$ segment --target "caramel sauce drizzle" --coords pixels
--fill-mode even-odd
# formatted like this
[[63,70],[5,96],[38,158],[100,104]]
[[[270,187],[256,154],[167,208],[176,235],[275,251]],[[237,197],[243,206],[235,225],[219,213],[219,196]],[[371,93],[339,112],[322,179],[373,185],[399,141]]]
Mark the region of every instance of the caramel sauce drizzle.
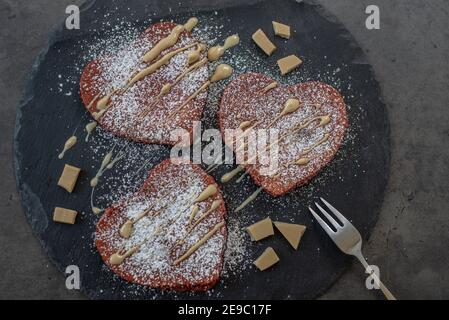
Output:
[[[243,131],[242,135],[239,136],[242,138],[246,137],[250,130],[257,126],[262,121],[256,121],[256,119],[252,119],[252,120],[242,122],[239,127],[239,129]],[[208,166],[206,172],[209,173],[215,170],[216,169],[220,166],[221,162],[220,156],[218,156],[214,161],[214,163]]]
[[116,145],[116,143],[111,150],[105,155],[103,159],[100,167],[95,176],[91,179],[90,184],[92,188],[91,197],[91,208],[94,214],[98,215],[99,214],[103,211],[102,209],[98,208],[93,205],[93,196],[95,188],[99,185],[100,178],[104,173],[107,169],[108,170],[112,169],[115,164],[125,156],[125,153],[121,151],[119,153],[114,159],[113,157],[113,153],[115,149]]
[[218,45],[218,46],[211,47],[208,52],[208,59],[211,61],[216,61],[222,56],[223,56],[226,51],[231,48],[239,44],[240,40],[239,36],[237,34],[230,36],[226,39],[226,40],[223,46]]
[[[295,112],[300,108],[301,104],[299,100],[297,99],[288,99],[285,103],[283,109],[279,115],[277,115],[265,129],[268,130],[274,126],[277,122],[286,116],[291,114]],[[236,149],[236,153],[240,151],[248,145],[245,142]],[[252,129],[260,123],[261,122],[259,122],[246,129],[247,130]]]
[[86,125],[85,129],[87,133],[85,140],[85,142],[88,142],[90,136],[96,128],[98,124],[96,121],[93,121]]
[[196,205],[192,207],[191,214],[189,218],[188,224],[190,225],[195,218],[200,209],[198,205]]
[[198,45],[196,50],[189,52],[187,56],[188,64],[191,65],[200,60],[201,56],[201,52],[202,54],[206,49],[206,45],[201,43]]
[[[146,209],[141,212],[135,219],[129,219],[120,227],[119,232],[120,236],[127,239],[132,235],[134,224],[141,220],[149,214],[159,203],[167,198],[171,193],[180,186],[176,184],[170,188],[159,198]],[[161,213],[168,205],[168,203],[160,209],[155,215],[155,216]],[[186,178],[187,181],[193,176],[194,172],[191,172]]]
[[228,78],[232,75],[233,71],[232,67],[226,64],[222,64],[218,65],[214,73],[211,78],[207,81],[194,93],[180,106],[173,111],[169,116],[168,119],[171,119],[194,99],[203,91],[207,89],[211,84]]
[[[113,95],[118,91],[122,93],[126,92],[132,85],[158,70],[162,66],[168,63],[175,55],[199,44],[195,43],[173,51],[173,52],[168,53],[156,62],[143,70],[140,71],[129,79],[127,84],[123,89],[119,90],[116,89],[100,99],[96,106],[97,112],[93,113],[93,117],[97,121],[102,118],[107,111],[109,102]],[[184,30],[191,31],[198,23],[198,18],[192,18],[184,25],[178,25],[172,29],[170,35],[163,39],[142,57],[143,62],[150,63],[165,50],[175,45],[178,41],[181,34]]]
[[218,190],[218,188],[216,184],[211,184],[213,185],[209,185],[193,202],[194,204],[199,203],[205,201],[211,197],[217,194]]
[[190,248],[180,257],[176,260],[174,262],[174,266],[179,265],[179,264],[187,259],[204,244],[218,231],[226,224],[223,220],[222,222],[221,222],[214,226],[214,228],[210,231],[201,239],[194,245]]
[[159,41],[156,45],[145,54],[142,58],[143,62],[149,63],[153,61],[157,57],[165,50],[171,47],[177,43],[182,32],[185,31],[192,31],[194,27],[198,24],[198,18],[192,18],[184,25],[178,25],[172,29],[171,33],[165,38]]
[[[129,239],[131,236],[133,232],[134,225],[145,217],[149,215],[154,207],[154,206],[151,207],[141,212],[135,219],[131,220],[127,220],[120,228],[119,233],[122,238]],[[155,217],[159,215],[160,215],[163,210],[168,206],[168,203],[150,216]]]
[[192,65],[186,70],[177,77],[173,83],[168,83],[164,85],[155,100],[150,106],[150,107],[143,111],[139,116],[139,118],[144,118],[152,111],[154,107],[161,99],[161,98],[169,93],[173,87],[183,80],[187,75],[203,66],[207,63],[207,59],[205,58],[204,58]]
[[263,88],[261,92],[264,94],[265,94],[272,90],[273,89],[277,88],[278,87],[278,83],[276,82],[272,82],[272,83],[268,85],[264,88]]
[[163,66],[169,63],[172,58],[178,54],[191,48],[198,45],[198,43],[194,43],[183,47],[168,53],[165,55],[160,59],[146,68],[137,73],[134,77],[131,78],[126,86],[123,90],[124,91],[128,90],[130,87],[139,81],[152,74],[162,67]]
[[63,159],[64,156],[67,151],[74,147],[74,146],[77,142],[77,137],[75,136],[71,136],[65,143],[64,147],[62,151],[58,156],[59,159]]
[[115,253],[111,255],[109,259],[109,263],[114,266],[122,264],[124,261],[126,259],[131,256],[135,253],[140,250],[141,246],[142,245],[138,245],[138,246],[133,247],[125,251],[123,250]]
[[[283,135],[266,147],[265,151],[269,151],[276,144],[278,144],[287,138],[304,129],[314,122],[319,121],[318,126],[323,126],[327,125],[330,121],[330,115],[325,115],[323,116],[317,116],[310,118],[303,123],[296,126],[287,133]],[[230,175],[226,176],[226,174],[221,178],[225,177],[225,181],[229,182],[233,177],[244,169],[243,165],[239,165],[241,168],[234,176]],[[249,163],[257,159],[257,154],[248,160],[248,164]],[[235,169],[229,173],[237,172],[237,169]],[[312,147],[309,152],[313,149]],[[324,143],[324,141],[320,143]],[[233,176],[230,178],[228,177]]]
[[248,174],[249,176],[249,172],[247,171],[246,171],[236,180],[236,183],[240,183]]
[[93,188],[97,186],[99,182],[99,179],[102,175],[107,167],[111,162],[112,160],[113,153],[114,147],[112,150],[105,155],[103,159],[100,167],[95,176],[90,182],[90,186]]
[[259,194],[263,191],[263,187],[260,187],[243,202],[235,211],[236,213],[242,210],[257,198]]
[[184,243],[186,239],[191,233],[195,228],[197,226],[206,218],[221,206],[223,202],[222,200],[215,200],[212,204],[210,208],[198,219],[196,220],[194,224],[189,227],[186,234],[178,241],[177,242],[174,247],[178,246],[183,243]]
[[[322,138],[309,147],[304,150],[300,158],[297,160],[287,164],[286,166],[295,165],[303,166],[308,164],[310,161],[310,159],[303,156],[309,153],[315,148],[320,145],[328,141],[330,137],[330,133],[325,133]],[[245,200],[235,211],[236,213],[240,211],[256,199],[259,194],[263,189],[263,187],[261,187],[258,189]],[[277,178],[281,176],[281,173],[276,174],[273,178]]]
[[236,168],[229,172],[225,174],[221,177],[221,182],[223,183],[227,183],[230,181],[237,175],[242,171],[244,170],[244,167],[239,165]]
[[[125,259],[131,256],[135,253],[154,236],[158,235],[168,226],[174,223],[182,216],[183,211],[182,209],[175,219],[170,220],[165,224],[162,227],[162,223],[158,224],[153,232],[148,236],[139,244],[128,250],[121,249],[112,255],[110,257],[109,262],[113,265],[118,265],[124,262]],[[132,233],[132,229],[131,227],[131,231]]]

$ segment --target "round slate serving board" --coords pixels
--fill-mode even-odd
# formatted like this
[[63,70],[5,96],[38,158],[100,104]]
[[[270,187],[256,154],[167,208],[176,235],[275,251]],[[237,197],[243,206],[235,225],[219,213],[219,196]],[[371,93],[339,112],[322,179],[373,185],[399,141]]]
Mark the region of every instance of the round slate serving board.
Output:
[[[81,10],[81,30],[58,29],[51,37],[48,48],[37,59],[28,83],[23,101],[18,108],[15,138],[15,167],[18,187],[26,215],[35,233],[52,262],[62,271],[69,265],[78,265],[81,276],[81,290],[93,299],[114,299],[118,298],[143,299],[161,298],[288,299],[313,298],[323,293],[335,282],[349,264],[349,258],[340,253],[327,236],[311,218],[305,208],[320,196],[325,197],[350,218],[366,240],[375,224],[382,202],[388,176],[389,156],[389,128],[385,106],[381,98],[381,93],[370,66],[350,34],[318,5],[285,0],[278,1],[228,1],[223,4],[218,1],[157,1],[132,0],[128,1],[104,1],[87,1]],[[248,71],[264,72],[283,82],[292,84],[300,81],[317,80],[329,83],[341,91],[347,104],[351,126],[344,145],[333,161],[310,183],[285,196],[276,199],[264,194],[237,216],[232,212],[256,187],[248,177],[240,184],[231,184],[223,186],[230,222],[236,218],[247,224],[257,221],[269,215],[273,220],[290,221],[307,225],[308,229],[297,252],[279,235],[254,244],[248,242],[246,261],[250,262],[268,246],[273,246],[282,261],[269,271],[259,272],[247,262],[242,271],[228,275],[210,292],[197,294],[164,292],[127,283],[116,276],[104,265],[93,245],[93,234],[97,217],[90,213],[89,198],[90,194],[89,181],[101,160],[91,154],[93,142],[85,143],[81,132],[88,119],[80,100],[77,82],[86,61],[80,61],[84,51],[110,32],[119,21],[128,23],[130,28],[143,31],[149,23],[161,20],[185,21],[191,16],[198,16],[201,22],[208,21],[219,27],[221,31],[217,38],[221,43],[228,34],[239,33],[242,42],[227,62],[235,66],[237,74]],[[273,39],[279,48],[272,57],[266,58],[251,41],[251,34],[261,26],[272,39],[272,19],[291,25],[296,31],[291,40]],[[124,141],[119,142],[133,147],[134,159],[130,165],[121,167],[117,175],[134,172],[150,153],[147,170],[169,156],[170,148],[163,146],[146,146]],[[56,185],[65,162],[83,168],[75,193],[70,195]],[[277,59],[293,53],[303,56],[305,63],[299,70],[281,79],[276,64]],[[52,213],[55,206],[69,207],[82,213],[73,227],[52,222]],[[58,150],[78,126],[79,144],[61,161],[57,159]],[[212,98],[204,116],[205,127],[216,127],[216,102]],[[146,175],[143,171],[133,180],[137,188]],[[213,175],[217,178],[231,167],[224,166]],[[217,89],[209,96],[219,96],[221,89]],[[104,132],[102,140],[108,139]],[[103,192],[108,192],[106,183]]]

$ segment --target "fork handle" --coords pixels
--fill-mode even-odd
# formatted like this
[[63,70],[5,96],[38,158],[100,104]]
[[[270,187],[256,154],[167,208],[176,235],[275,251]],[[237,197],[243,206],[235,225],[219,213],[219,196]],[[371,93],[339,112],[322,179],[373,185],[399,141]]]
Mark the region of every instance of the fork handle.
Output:
[[[397,300],[394,296],[384,284],[380,281],[379,277],[375,273],[371,273],[371,276],[374,278],[375,282],[379,284],[379,287],[382,292],[387,299],[388,300]],[[361,252],[356,252],[358,253],[354,254],[361,263],[364,266],[365,270],[369,270],[369,265]]]

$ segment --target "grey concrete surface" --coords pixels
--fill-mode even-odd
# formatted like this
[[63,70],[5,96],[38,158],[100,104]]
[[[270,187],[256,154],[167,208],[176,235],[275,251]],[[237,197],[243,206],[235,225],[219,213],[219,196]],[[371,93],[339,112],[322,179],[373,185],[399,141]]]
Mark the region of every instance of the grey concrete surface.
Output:
[[[364,251],[370,262],[381,267],[381,276],[399,299],[449,299],[448,251],[449,233],[449,71],[447,64],[449,57],[449,33],[447,26],[449,15],[449,0],[316,0],[342,21],[360,43],[375,71],[387,103],[391,123],[392,147],[391,176],[380,218],[373,234]],[[64,277],[48,262],[24,217],[16,191],[12,167],[12,140],[16,107],[20,99],[25,79],[38,52],[45,45],[49,32],[64,19],[65,6],[72,3],[79,4],[83,0],[0,0],[0,164],[0,299],[84,299],[81,293],[66,290]],[[365,290],[363,270],[356,262],[322,299],[380,299],[379,293]],[[369,31],[364,27],[365,9],[368,4],[377,4],[381,10],[381,30]]]

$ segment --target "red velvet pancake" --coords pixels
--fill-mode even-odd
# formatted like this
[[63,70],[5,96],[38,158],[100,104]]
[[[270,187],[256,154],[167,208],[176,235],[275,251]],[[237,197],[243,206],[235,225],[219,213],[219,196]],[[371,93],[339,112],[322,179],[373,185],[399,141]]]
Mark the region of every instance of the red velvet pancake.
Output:
[[[273,196],[280,196],[310,181],[325,166],[333,159],[341,145],[348,125],[346,106],[343,98],[337,90],[326,84],[318,82],[301,83],[293,86],[280,85],[276,88],[264,93],[263,89],[275,81],[265,75],[256,73],[246,73],[234,80],[226,87],[221,102],[219,113],[219,125],[223,136],[225,129],[237,129],[242,122],[252,120],[261,121],[254,129],[260,129],[267,128],[274,118],[281,113],[287,100],[292,98],[300,100],[301,106],[297,111],[284,117],[273,125],[272,129],[278,129],[278,136],[282,136],[290,132],[294,126],[318,116],[330,116],[330,122],[324,126],[318,126],[319,120],[313,122],[306,128],[288,137],[278,144],[279,158],[278,164],[279,170],[270,175],[266,169],[263,173],[260,168],[268,168],[258,162],[254,164],[243,165],[255,182]],[[310,161],[304,165],[293,165],[292,163],[301,158],[306,158]],[[327,133],[329,139],[313,148],[314,144],[323,139]],[[235,142],[231,147],[236,151]],[[310,152],[305,152],[309,148]]]
[[[191,222],[191,203],[206,187],[215,183],[214,179],[208,175],[197,165],[190,164],[175,165],[170,160],[166,160],[151,170],[148,178],[139,191],[130,197],[125,199],[107,209],[97,224],[96,233],[96,246],[102,258],[112,271],[127,281],[156,288],[180,291],[206,291],[218,282],[223,264],[223,259],[227,236],[226,224],[219,228],[211,237],[186,259],[178,264],[174,263],[216,226],[225,221],[226,213],[224,202],[207,216],[188,234],[188,229],[199,220],[215,200],[223,200],[220,190],[212,197],[198,204],[200,209]],[[135,224],[131,236],[127,239],[120,236],[119,230],[126,221],[134,218],[151,206],[150,213]],[[139,250],[118,265],[111,265],[109,260],[111,255],[122,249],[126,250],[143,243]],[[178,242],[185,238],[183,243]]]
[[[196,48],[192,48],[177,54],[168,64],[162,66],[154,73],[146,77],[132,86],[124,93],[119,93],[112,95],[109,108],[104,116],[98,121],[101,126],[115,135],[143,143],[176,144],[170,138],[171,131],[180,128],[192,133],[193,129],[193,121],[200,121],[207,97],[207,92],[203,91],[169,121],[168,116],[181,105],[209,78],[208,67],[207,63],[183,78],[183,80],[172,88],[170,92],[159,100],[156,99],[164,84],[171,83],[184,71],[189,67],[187,59],[188,52]],[[90,62],[85,68],[81,77],[80,84],[81,99],[90,113],[96,112],[97,101],[110,93],[115,89],[122,89],[134,73],[148,67],[151,63],[141,63],[142,57],[162,39],[169,35],[176,24],[171,22],[161,22],[153,25],[127,47],[113,54],[102,56]],[[183,31],[180,36],[178,42],[172,47],[165,50],[152,63],[157,61],[164,55],[175,50],[198,42],[189,31]],[[141,112],[146,110],[148,114],[143,117]]]

